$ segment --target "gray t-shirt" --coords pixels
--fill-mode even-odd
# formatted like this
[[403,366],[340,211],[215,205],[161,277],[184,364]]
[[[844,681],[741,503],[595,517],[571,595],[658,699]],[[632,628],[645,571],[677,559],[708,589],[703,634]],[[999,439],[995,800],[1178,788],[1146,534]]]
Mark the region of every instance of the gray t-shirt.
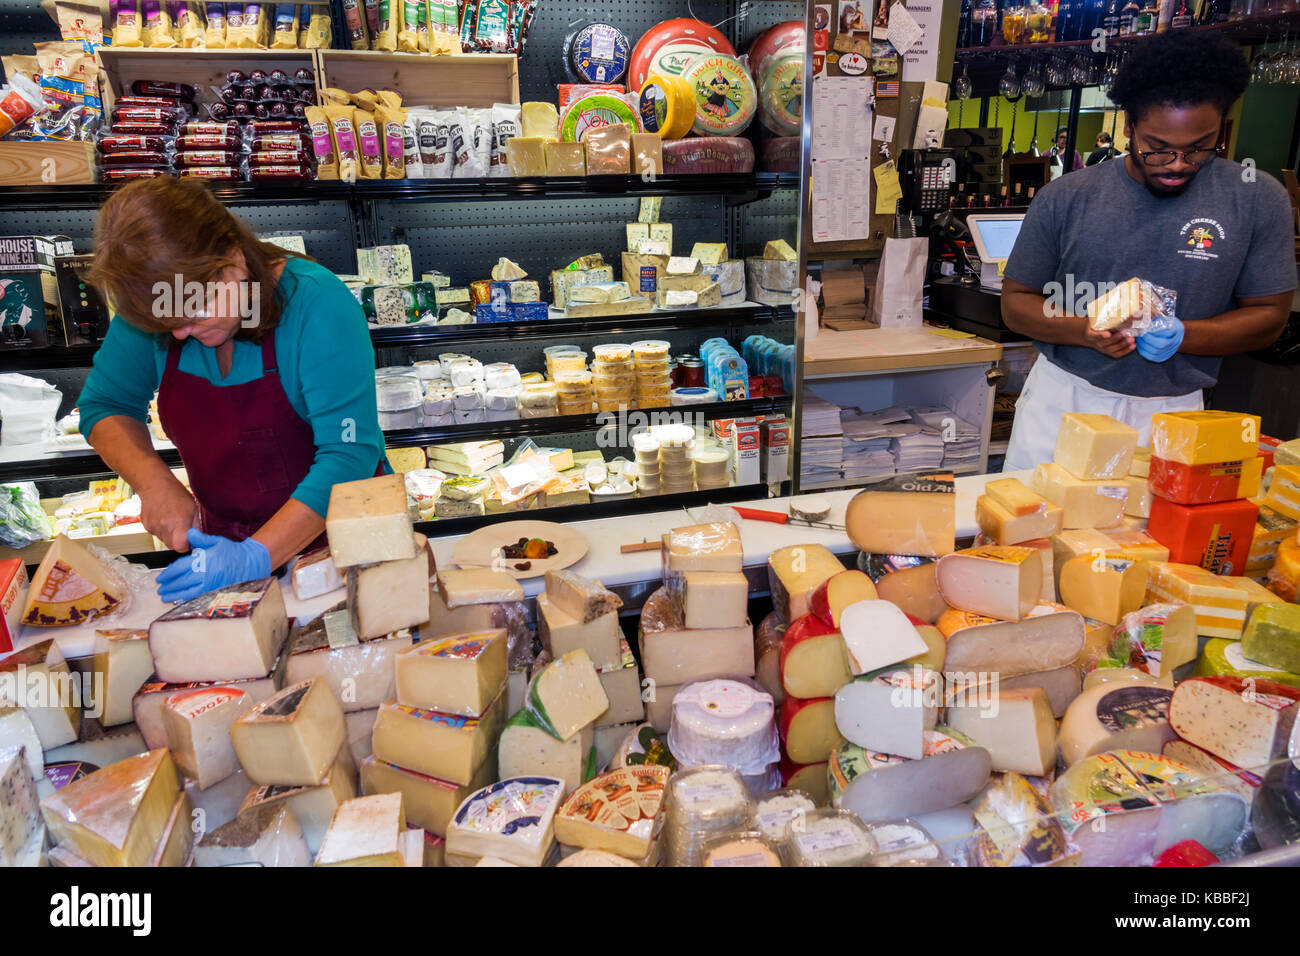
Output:
[[[1246,170],[1238,164],[1217,157],[1200,170],[1184,193],[1174,198],[1158,198],[1129,176],[1124,158],[1067,174],[1047,185],[1033,201],[1003,274],[1015,281],[1040,290],[1064,307],[1064,314],[1083,315],[1098,283],[1116,284],[1134,276],[1177,291],[1177,316],[1185,322],[1213,317],[1236,307],[1235,298],[1272,295],[1293,290],[1297,283],[1289,196],[1282,185],[1266,173]],[[1115,360],[1091,348],[1035,342],[1040,352],[1056,365],[1106,390],[1141,397],[1181,395],[1216,384],[1221,358],[1179,353],[1164,363],[1150,362],[1135,352]]]

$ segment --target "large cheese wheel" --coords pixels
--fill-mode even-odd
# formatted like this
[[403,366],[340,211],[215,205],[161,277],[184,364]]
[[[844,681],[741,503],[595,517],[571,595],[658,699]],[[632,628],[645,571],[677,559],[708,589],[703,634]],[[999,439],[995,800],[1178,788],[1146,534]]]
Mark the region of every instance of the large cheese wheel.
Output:
[[842,686],[852,679],[848,664],[844,641],[839,632],[824,624],[814,615],[809,614],[795,620],[786,631],[782,639],[779,663],[782,683],[787,695],[804,699],[831,697]]
[[1020,622],[1009,622],[954,609],[940,616],[937,626],[948,641],[944,667],[946,672],[997,673],[1004,677],[1049,670],[1071,664],[1084,648],[1086,637],[1083,618],[1076,612],[1059,605],[1041,602]]
[[1192,678],[1177,685],[1168,708],[1168,723],[1179,736],[1240,767],[1253,770],[1288,754],[1288,745],[1300,706],[1300,690],[1272,682],[1224,676]]
[[680,75],[688,63],[697,55],[709,52],[718,52],[735,55],[734,48],[720,31],[705,22],[689,18],[676,18],[659,23],[644,34],[634,47],[629,65],[629,87],[640,88],[653,72]]
[[1166,742],[1176,736],[1169,719],[1171,691],[1165,688],[1139,683],[1103,683],[1081,693],[1069,707],[1062,721],[1059,738],[1061,754],[1067,766],[1071,766],[1090,756],[1117,749],[1130,749],[1158,753]]
[[694,123],[695,109],[693,90],[689,83],[680,76],[653,74],[640,89],[639,106],[641,126],[646,132],[658,134],[662,139],[680,139],[689,133]]
[[664,173],[672,175],[710,173],[748,173],[754,170],[754,150],[752,142],[748,139],[733,137],[706,136],[664,142],[662,149]]
[[791,20],[779,23],[760,33],[751,44],[747,52],[750,66],[757,77],[763,75],[769,57],[779,52],[786,53],[796,50],[801,61],[803,56],[806,35],[803,20]]
[[718,53],[700,55],[689,64],[682,75],[692,85],[695,97],[696,115],[693,130],[698,136],[737,136],[748,127],[756,112],[758,101],[757,89],[745,65],[734,56]]
[[834,752],[843,741],[835,716],[836,702],[831,697],[806,700],[787,697],[781,707],[778,726],[784,754],[791,760],[798,763],[812,763],[824,761]]
[[778,135],[793,136],[800,132],[802,120],[802,104],[804,77],[803,50],[791,48],[782,51],[768,60],[765,70],[754,73],[758,78],[759,106],[763,124]]

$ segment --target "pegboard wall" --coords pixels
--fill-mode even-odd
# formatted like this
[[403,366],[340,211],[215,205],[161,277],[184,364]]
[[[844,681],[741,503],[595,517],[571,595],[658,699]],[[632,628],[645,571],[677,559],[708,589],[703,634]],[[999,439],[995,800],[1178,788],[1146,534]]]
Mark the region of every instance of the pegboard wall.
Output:
[[35,0],[0,0],[0,55],[32,54],[34,43],[60,39],[60,32],[56,23],[39,5]]

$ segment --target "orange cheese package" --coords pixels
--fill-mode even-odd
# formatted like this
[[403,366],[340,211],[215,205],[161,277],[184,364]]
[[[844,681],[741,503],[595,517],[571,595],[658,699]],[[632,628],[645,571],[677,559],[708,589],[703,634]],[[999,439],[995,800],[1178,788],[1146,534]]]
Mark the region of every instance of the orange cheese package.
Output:
[[631,129],[624,123],[614,123],[606,126],[589,128],[582,133],[581,141],[585,148],[588,175],[607,175],[628,174],[631,170],[632,147],[631,140]]
[[1257,497],[1260,489],[1264,459],[1258,456],[1242,460],[1198,465],[1191,465],[1168,461],[1152,456],[1148,479],[1151,494],[1179,504],[1194,505]]
[[1171,562],[1196,565],[1218,574],[1240,575],[1246,567],[1259,507],[1246,499],[1202,505],[1179,505],[1161,498],[1154,498],[1147,531],[1169,549]]

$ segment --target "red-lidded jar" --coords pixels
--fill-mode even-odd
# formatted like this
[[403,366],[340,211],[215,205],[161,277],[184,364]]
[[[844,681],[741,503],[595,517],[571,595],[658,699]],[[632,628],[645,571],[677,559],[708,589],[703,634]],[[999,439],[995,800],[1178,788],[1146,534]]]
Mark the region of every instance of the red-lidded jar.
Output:
[[704,364],[697,356],[691,355],[678,356],[674,379],[676,386],[685,388],[694,387],[704,387],[706,378]]

